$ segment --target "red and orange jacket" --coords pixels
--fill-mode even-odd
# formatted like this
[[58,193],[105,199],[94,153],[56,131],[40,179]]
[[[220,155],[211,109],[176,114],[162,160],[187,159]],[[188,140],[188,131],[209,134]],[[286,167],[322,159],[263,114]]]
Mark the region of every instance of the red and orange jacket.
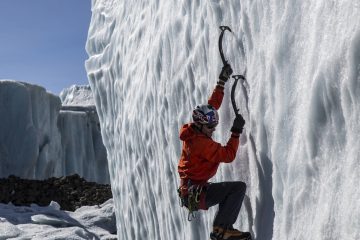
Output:
[[[239,143],[239,136],[232,134],[225,147],[216,142],[209,137],[197,130],[193,123],[184,124],[180,131],[180,138],[183,142],[182,147],[182,151],[178,166],[178,172],[182,181],[181,182],[181,187],[186,193],[187,187],[187,181],[190,180],[194,184],[204,184],[212,177],[216,174],[218,167],[221,162],[230,163],[235,159]],[[221,105],[224,96],[223,87],[217,86],[208,101],[208,104],[212,105],[214,108],[219,109]]]

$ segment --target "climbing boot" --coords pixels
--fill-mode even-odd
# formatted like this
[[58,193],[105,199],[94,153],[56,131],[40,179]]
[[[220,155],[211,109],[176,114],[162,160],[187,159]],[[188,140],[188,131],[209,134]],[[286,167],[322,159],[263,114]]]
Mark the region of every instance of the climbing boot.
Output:
[[215,225],[212,232],[210,235],[210,240],[250,240],[252,239],[250,233],[248,232],[242,232],[232,227],[224,228],[216,226]]

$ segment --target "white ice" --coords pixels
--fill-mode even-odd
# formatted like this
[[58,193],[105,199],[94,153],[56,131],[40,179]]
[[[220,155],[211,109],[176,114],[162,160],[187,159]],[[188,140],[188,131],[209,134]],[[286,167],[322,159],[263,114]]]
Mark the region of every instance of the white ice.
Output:
[[72,85],[71,87],[64,89],[61,91],[59,96],[63,105],[68,106],[93,106],[95,105],[93,95],[89,85]]
[[30,207],[22,206],[15,206],[11,204],[0,204],[0,240],[11,239],[15,240],[26,239],[41,240],[46,239],[50,240],[61,239],[67,239],[78,240],[87,239],[91,240],[106,239],[117,239],[116,235],[116,226],[115,215],[113,207],[113,200],[111,199],[98,206],[85,206],[78,209],[74,212],[65,211],[61,211],[57,202],[51,202],[49,206],[45,207],[41,207],[34,204]]
[[[181,147],[178,132],[181,125],[190,121],[192,109],[198,104],[205,103],[215,84],[222,65],[218,50],[219,25],[229,25],[233,31],[224,36],[224,53],[237,75],[247,70],[247,82],[238,87],[236,100],[246,120],[246,130],[241,139],[241,145],[234,163],[222,166],[216,177],[211,181],[242,180],[248,184],[247,196],[235,227],[252,232],[256,239],[360,239],[360,147],[359,143],[360,127],[360,3],[356,0],[332,1],[327,0],[305,1],[254,0],[234,1],[192,1],[144,0],[132,1],[92,0],[92,15],[87,44],[89,56],[86,66],[99,115],[104,143],[108,153],[110,174],[116,210],[119,239],[195,239],[207,239],[215,210],[201,212],[197,221],[187,222],[187,212],[179,207],[176,190],[178,186],[177,165]],[[220,112],[220,122],[215,139],[223,143],[227,141],[234,114],[229,101],[231,82],[226,85],[224,102]]]
[[12,174],[22,178],[35,179],[42,179],[57,176],[63,176],[76,173],[87,180],[102,183],[109,183],[109,176],[106,150],[102,142],[99,120],[93,102],[91,90],[88,86],[73,86],[63,91],[61,95],[65,103],[62,103],[59,97],[48,92],[43,87],[11,80],[0,80],[0,177],[7,177]]

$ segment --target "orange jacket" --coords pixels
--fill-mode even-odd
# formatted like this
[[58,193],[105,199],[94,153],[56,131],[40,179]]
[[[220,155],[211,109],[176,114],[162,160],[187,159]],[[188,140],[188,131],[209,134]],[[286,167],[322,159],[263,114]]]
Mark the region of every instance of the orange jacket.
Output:
[[[227,163],[234,161],[239,143],[239,137],[232,134],[225,147],[214,141],[209,137],[199,131],[193,123],[183,125],[180,131],[180,139],[183,141],[181,157],[178,166],[178,171],[184,188],[187,180],[191,180],[195,184],[205,184],[209,179],[215,175],[221,161]],[[221,105],[224,94],[222,87],[217,86],[213,92],[208,102],[208,103],[218,110]]]

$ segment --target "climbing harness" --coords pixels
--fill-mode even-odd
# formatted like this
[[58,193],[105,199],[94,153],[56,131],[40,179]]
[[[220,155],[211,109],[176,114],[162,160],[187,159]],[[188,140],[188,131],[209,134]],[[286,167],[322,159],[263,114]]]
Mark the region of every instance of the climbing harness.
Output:
[[189,211],[188,216],[188,221],[191,221],[196,218],[195,212],[199,210],[200,206],[200,199],[201,195],[206,189],[206,185],[196,185],[191,183],[191,180],[188,181],[187,195],[183,196],[181,189],[183,187],[178,187],[178,192],[180,200],[180,206],[183,207],[185,206]]

